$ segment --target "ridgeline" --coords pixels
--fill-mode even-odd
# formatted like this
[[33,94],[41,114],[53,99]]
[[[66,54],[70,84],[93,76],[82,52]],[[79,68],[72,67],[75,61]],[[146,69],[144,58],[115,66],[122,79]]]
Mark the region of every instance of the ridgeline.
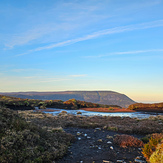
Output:
[[0,93],[1,94],[15,97],[20,98],[26,99],[30,99],[49,100],[59,100],[66,101],[70,99],[74,99],[87,102],[102,104],[107,105],[117,105],[126,108],[130,105],[135,103],[135,101],[134,101],[125,95],[117,92],[109,91],[65,91],[61,92],[18,92],[4,93]]

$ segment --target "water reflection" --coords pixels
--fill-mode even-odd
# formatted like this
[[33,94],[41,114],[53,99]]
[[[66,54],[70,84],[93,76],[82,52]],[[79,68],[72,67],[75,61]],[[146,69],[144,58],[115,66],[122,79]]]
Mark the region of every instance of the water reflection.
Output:
[[130,112],[132,113],[126,112],[121,112],[113,113],[99,112],[95,112],[80,110],[67,110],[61,109],[47,108],[54,111],[47,112],[49,111],[42,111],[45,113],[49,113],[55,115],[53,116],[57,115],[63,111],[65,111],[69,114],[77,115],[78,111],[79,112],[83,113],[80,115],[87,116],[116,116],[125,117],[138,118],[140,119],[147,118],[151,116],[163,115],[163,113],[159,113],[147,112],[149,113],[145,112]]

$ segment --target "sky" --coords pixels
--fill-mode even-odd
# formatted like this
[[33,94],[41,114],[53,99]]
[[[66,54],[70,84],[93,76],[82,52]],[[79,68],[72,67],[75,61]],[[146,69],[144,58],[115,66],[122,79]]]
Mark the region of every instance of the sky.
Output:
[[125,94],[137,102],[159,102],[163,101],[163,0],[138,0],[134,1],[128,0],[51,0],[0,0],[0,92],[38,91],[56,91],[79,90],[103,90],[114,91]]

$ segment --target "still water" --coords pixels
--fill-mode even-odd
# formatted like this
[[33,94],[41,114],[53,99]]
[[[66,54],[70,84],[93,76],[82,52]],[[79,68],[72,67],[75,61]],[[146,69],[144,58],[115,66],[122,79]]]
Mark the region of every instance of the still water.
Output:
[[49,108],[47,109],[53,110],[55,111],[49,111],[51,112],[46,111],[42,111],[45,113],[49,113],[54,115],[55,116],[62,112],[62,111],[66,111],[69,114],[77,115],[78,111],[79,112],[83,113],[80,115],[87,116],[115,116],[126,117],[137,118],[141,119],[150,117],[151,116],[163,115],[163,113],[159,113],[147,112],[149,113],[145,112],[128,112],[130,113],[120,112],[114,113],[98,112],[87,111],[81,110],[67,110],[61,109]]

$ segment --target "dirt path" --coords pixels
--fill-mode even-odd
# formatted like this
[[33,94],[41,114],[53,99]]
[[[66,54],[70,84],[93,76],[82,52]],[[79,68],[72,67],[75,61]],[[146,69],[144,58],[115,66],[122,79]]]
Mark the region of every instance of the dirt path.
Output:
[[[113,136],[120,133],[104,130],[99,128],[93,129],[70,128],[69,128],[68,127],[65,131],[72,134],[76,136],[76,140],[69,149],[66,155],[61,159],[55,162],[58,163],[103,163],[103,160],[108,161],[115,163],[120,162],[127,163],[136,162],[136,157],[141,163],[145,162],[143,156],[142,158],[141,149],[139,148],[122,148],[118,146],[113,143]],[[135,135],[133,136],[137,137],[139,136]]]

